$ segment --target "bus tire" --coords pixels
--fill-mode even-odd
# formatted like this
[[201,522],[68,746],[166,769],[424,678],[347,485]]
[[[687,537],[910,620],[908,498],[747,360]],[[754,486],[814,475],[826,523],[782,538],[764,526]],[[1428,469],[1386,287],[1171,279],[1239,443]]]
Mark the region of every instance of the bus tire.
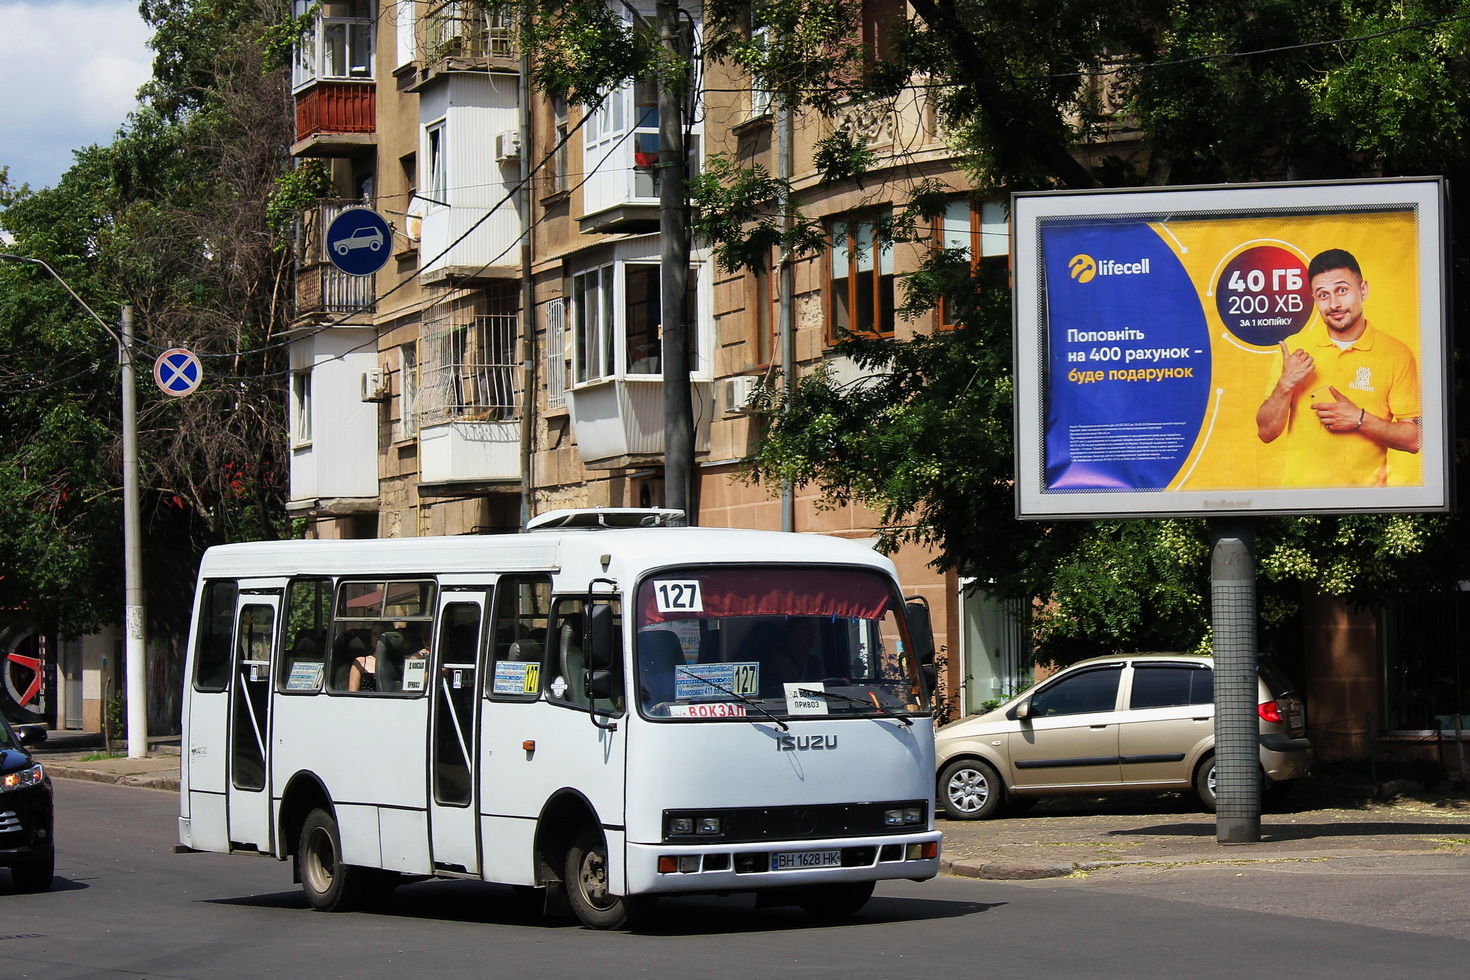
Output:
[[360,907],[367,896],[367,888],[370,870],[349,865],[341,860],[340,834],[334,817],[328,810],[316,809],[309,814],[304,823],[297,852],[298,872],[306,898],[314,910],[331,912],[351,911]]
[[876,882],[847,882],[803,887],[798,906],[809,915],[820,920],[831,921],[847,918],[860,910],[872,896]]
[[606,841],[601,832],[585,826],[578,834],[567,854],[565,880],[567,898],[576,917],[588,928],[604,930],[633,928],[644,919],[652,904],[652,898],[612,895],[608,886]]

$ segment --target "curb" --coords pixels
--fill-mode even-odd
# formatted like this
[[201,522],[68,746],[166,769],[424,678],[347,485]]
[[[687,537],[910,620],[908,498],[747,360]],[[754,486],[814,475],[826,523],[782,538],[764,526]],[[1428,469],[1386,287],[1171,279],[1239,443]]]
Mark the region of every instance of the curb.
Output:
[[44,763],[46,772],[53,777],[88,781],[175,792],[179,791],[179,778],[175,776],[141,775],[121,775],[48,763]]
[[1078,871],[1089,870],[1090,866],[1082,864],[1023,866],[941,860],[940,873],[958,877],[993,880],[1034,880],[1068,876]]

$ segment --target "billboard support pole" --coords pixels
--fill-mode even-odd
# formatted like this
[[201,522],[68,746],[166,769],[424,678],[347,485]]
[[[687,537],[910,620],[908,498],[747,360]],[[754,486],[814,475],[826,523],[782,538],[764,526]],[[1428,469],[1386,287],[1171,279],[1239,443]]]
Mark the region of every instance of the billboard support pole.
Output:
[[1217,843],[1226,844],[1255,843],[1260,841],[1261,779],[1257,709],[1258,679],[1255,563],[1253,559],[1255,520],[1248,517],[1210,518],[1213,641],[1214,647],[1215,746]]

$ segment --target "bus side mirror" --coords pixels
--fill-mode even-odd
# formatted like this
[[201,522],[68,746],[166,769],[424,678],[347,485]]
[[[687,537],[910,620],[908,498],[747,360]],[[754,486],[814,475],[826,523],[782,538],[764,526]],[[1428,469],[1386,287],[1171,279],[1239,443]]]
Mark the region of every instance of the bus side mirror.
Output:
[[608,700],[612,698],[615,687],[614,674],[611,670],[599,669],[588,670],[584,679],[585,694],[591,700]]
[[587,664],[589,671],[608,672],[614,667],[615,652],[617,648],[613,609],[608,604],[596,604],[591,606],[588,626],[587,647]]
[[933,671],[936,650],[933,635],[931,616],[928,604],[922,597],[912,597],[906,601],[905,612],[911,642],[914,646],[914,652],[920,665]]

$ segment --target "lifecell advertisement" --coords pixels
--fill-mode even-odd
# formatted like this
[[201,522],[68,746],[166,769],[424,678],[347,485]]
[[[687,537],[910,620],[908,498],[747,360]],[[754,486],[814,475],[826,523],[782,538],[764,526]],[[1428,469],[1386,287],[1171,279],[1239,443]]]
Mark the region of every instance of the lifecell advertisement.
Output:
[[1018,516],[1023,518],[1422,511],[1448,510],[1444,185],[1437,179],[1018,194],[1013,198]]

